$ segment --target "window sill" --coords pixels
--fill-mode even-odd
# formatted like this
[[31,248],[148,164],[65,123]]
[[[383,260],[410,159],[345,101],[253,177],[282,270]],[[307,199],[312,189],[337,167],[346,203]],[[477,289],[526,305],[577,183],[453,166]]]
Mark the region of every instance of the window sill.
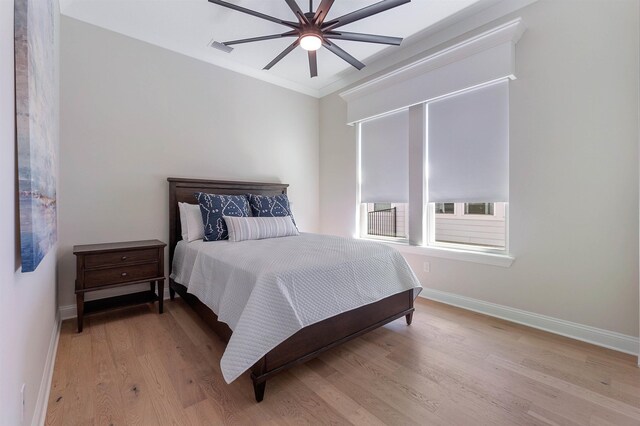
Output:
[[384,241],[384,240],[369,238],[362,238],[370,241],[374,241],[392,246],[402,253],[418,255],[477,263],[482,264],[507,268],[511,266],[515,260],[513,256],[502,254],[489,253],[449,248],[420,246],[415,246],[400,242]]

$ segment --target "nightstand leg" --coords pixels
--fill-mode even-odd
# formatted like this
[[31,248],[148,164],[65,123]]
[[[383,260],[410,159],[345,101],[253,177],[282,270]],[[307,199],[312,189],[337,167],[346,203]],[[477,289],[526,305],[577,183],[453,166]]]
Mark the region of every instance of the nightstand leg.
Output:
[[156,292],[156,283],[155,281],[151,281],[150,284],[150,291],[154,293]]
[[164,289],[164,280],[158,280],[158,293],[159,309],[159,313],[162,314],[163,312]]
[[83,322],[84,300],[84,293],[78,293],[77,295],[76,293],[77,309],[77,323],[78,333],[79,333],[83,331]]

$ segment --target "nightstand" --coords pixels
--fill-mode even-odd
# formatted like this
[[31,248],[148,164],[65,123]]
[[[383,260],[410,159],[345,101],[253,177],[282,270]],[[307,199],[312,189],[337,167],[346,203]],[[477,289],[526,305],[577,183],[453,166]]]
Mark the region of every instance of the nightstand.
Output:
[[[164,248],[166,244],[158,240],[124,242],[74,246],[73,252],[76,257],[76,275],[75,290],[77,302],[77,310],[78,332],[82,332],[84,314],[121,306],[158,301],[159,314],[163,312],[164,279]],[[145,291],[91,301],[84,302],[85,293],[98,290],[143,283],[150,282],[150,291]],[[156,296],[156,282],[158,286],[158,293]]]

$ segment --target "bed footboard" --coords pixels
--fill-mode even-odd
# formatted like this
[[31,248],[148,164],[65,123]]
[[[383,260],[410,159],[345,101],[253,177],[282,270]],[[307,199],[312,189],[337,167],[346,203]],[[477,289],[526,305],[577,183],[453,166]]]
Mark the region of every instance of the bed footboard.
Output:
[[329,318],[315,324],[305,327],[270,351],[253,367],[251,375],[257,402],[262,400],[267,379],[289,368],[319,356],[323,352],[339,345],[404,316],[409,325],[414,311],[413,302],[413,290],[409,290],[381,300]]
[[[251,368],[251,379],[253,383],[255,398],[257,402],[263,401],[266,385],[266,381],[271,377],[287,369],[319,356],[323,352],[339,345],[404,316],[410,326],[414,310],[413,303],[413,290],[408,290],[375,302],[338,315],[309,326],[302,329],[270,351]],[[194,295],[187,293],[187,288],[170,279],[170,288],[174,289],[214,331],[225,343],[229,341],[232,331],[226,324],[218,321],[216,315]]]

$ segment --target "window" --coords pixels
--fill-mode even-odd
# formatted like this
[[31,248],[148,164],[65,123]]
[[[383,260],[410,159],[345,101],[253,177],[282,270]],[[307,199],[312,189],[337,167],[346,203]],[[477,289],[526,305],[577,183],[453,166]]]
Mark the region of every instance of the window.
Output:
[[[498,265],[510,264],[508,231],[509,193],[509,81],[516,78],[514,49],[524,30],[522,19],[515,19],[387,73],[344,91],[339,96],[347,102],[347,124],[357,124],[359,186],[356,198],[361,205],[357,216],[359,235],[367,236],[367,209],[364,203],[399,202],[409,203],[407,239],[411,246],[447,245],[456,244],[455,251],[407,248],[406,252],[431,254],[438,256]],[[402,159],[403,174],[409,182],[406,200],[400,201],[388,196],[373,201],[363,197],[371,188],[370,173],[384,169],[381,164],[400,170],[391,159],[372,168],[366,156],[367,144],[366,127],[384,115],[407,110],[408,160]],[[439,222],[465,219],[485,228],[500,228],[505,237],[496,244],[478,244],[462,238],[445,238],[435,231]],[[465,224],[457,223],[461,230],[476,232]],[[491,256],[477,254],[487,250],[493,252]]]
[[[361,202],[360,235],[375,238],[404,238],[412,244],[476,251],[503,253],[507,252],[508,176],[508,82],[504,80],[441,98],[359,124],[359,149]],[[409,211],[410,199],[419,201],[423,209]]]
[[459,248],[477,250],[506,251],[506,218],[508,194],[508,82],[500,82],[428,102],[425,120],[429,129],[426,137],[428,194],[427,217],[427,244],[437,246],[448,246],[455,244]]
[[494,215],[494,203],[464,203],[464,215]]
[[455,214],[455,204],[453,203],[435,203],[435,210],[436,214]]
[[361,183],[360,187],[361,209],[360,221],[361,225],[360,235],[376,238],[406,239],[408,235],[408,128],[408,111],[404,110],[365,122],[360,124],[360,167]]

